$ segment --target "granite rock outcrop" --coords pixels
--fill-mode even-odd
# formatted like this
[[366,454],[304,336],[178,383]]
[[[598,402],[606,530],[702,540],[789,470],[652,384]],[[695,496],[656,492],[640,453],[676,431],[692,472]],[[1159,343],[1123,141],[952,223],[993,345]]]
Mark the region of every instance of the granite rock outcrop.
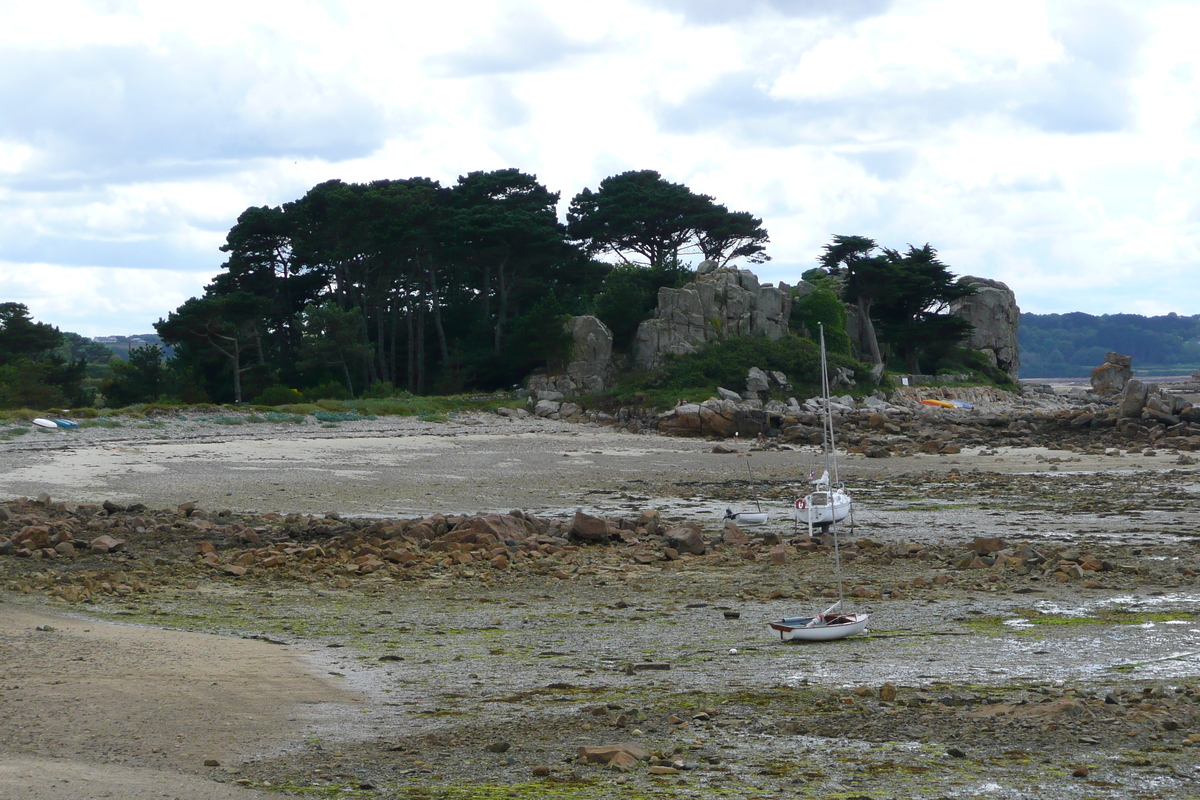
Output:
[[639,324],[634,343],[634,362],[639,368],[652,369],[659,367],[667,354],[688,355],[707,343],[739,336],[762,335],[776,341],[788,332],[788,318],[791,312],[792,292],[788,285],[761,284],[753,272],[728,268],[712,269],[708,262],[702,262],[703,269],[698,268],[696,280],[678,289],[663,287],[659,291],[655,316]]

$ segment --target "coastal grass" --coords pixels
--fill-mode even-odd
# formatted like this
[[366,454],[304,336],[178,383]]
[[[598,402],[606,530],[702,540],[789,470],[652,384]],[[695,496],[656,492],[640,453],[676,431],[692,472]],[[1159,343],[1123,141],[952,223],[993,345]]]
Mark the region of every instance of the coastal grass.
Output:
[[438,423],[451,421],[459,414],[477,412],[493,413],[501,407],[524,408],[524,400],[512,393],[436,396],[414,396],[402,393],[391,397],[342,400],[326,399],[310,402],[274,406],[258,405],[173,404],[165,402],[139,404],[113,409],[88,408],[67,410],[0,409],[0,436],[10,436],[39,417],[64,417],[79,420],[80,428],[95,427],[117,428],[132,421],[152,420],[153,424],[170,417],[229,426],[270,423],[299,425],[311,418],[325,424],[374,419],[387,416],[414,417],[422,421]]

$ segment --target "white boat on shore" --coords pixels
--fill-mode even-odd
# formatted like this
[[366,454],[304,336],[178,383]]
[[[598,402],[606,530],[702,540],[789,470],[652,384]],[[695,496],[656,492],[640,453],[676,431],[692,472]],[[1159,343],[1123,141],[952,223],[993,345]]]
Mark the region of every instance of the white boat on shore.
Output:
[[863,613],[842,614],[835,610],[842,604],[840,600],[823,613],[810,617],[794,617],[768,623],[769,627],[779,633],[781,640],[827,641],[845,638],[865,631],[870,615]]
[[[806,523],[810,537],[815,527],[828,533],[834,524],[850,516],[852,507],[851,498],[837,478],[836,452],[833,435],[833,423],[823,328],[820,328],[820,360],[824,424],[823,432],[825,471],[812,485],[809,493],[795,502],[795,520]],[[844,599],[844,588],[837,531],[833,528],[833,549],[838,592],[838,600],[823,612],[814,616],[785,618],[768,624],[771,629],[779,633],[781,640],[826,641],[840,639],[862,633],[868,624],[869,615],[865,613],[848,613],[841,611]],[[831,481],[830,468],[834,471]]]
[[852,507],[851,497],[839,477],[834,432],[834,418],[830,395],[827,359],[822,325],[819,330],[821,387],[822,448],[824,460],[824,470],[821,476],[810,484],[809,493],[794,502],[794,519],[797,524],[806,524],[811,536],[814,527],[826,533],[833,524],[841,521],[850,515]]

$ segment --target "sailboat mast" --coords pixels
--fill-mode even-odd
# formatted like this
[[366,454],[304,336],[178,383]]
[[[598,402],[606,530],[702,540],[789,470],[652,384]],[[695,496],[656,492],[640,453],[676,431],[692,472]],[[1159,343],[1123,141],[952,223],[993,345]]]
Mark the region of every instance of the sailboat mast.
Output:
[[838,587],[838,597],[839,607],[843,600],[843,579],[840,561],[840,549],[838,535],[836,529],[833,532],[834,542],[835,564],[835,570]]
[[823,434],[823,445],[825,461],[825,471],[830,473],[834,484],[839,483],[840,479],[838,473],[834,438],[833,415],[830,400],[830,389],[823,323],[819,323],[820,365],[822,396],[824,405]]

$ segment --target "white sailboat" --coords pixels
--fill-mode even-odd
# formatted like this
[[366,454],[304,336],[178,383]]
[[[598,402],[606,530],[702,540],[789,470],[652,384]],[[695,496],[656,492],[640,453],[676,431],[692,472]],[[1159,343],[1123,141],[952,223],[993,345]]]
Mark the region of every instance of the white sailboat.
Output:
[[[826,461],[824,474],[815,482],[809,494],[795,503],[797,521],[807,521],[810,537],[815,526],[820,527],[823,533],[829,531],[833,524],[849,516],[851,509],[851,498],[838,478],[825,347],[822,325],[820,329],[821,374],[824,424],[823,430],[824,452]],[[841,611],[844,600],[844,589],[837,530],[833,529],[833,543],[838,593],[838,600],[823,612],[814,616],[785,618],[768,624],[771,629],[779,633],[781,640],[827,641],[849,637],[865,630],[870,616],[865,613],[846,613]],[[830,468],[834,473],[831,481]]]
[[809,493],[794,502],[794,519],[797,524],[807,524],[810,537],[815,526],[826,534],[832,524],[846,518],[851,512],[851,498],[840,478],[838,471],[836,448],[834,437],[834,420],[831,403],[827,359],[822,324],[819,328],[820,352],[820,371],[822,390],[822,440],[824,459],[824,471],[820,478],[812,482]]

